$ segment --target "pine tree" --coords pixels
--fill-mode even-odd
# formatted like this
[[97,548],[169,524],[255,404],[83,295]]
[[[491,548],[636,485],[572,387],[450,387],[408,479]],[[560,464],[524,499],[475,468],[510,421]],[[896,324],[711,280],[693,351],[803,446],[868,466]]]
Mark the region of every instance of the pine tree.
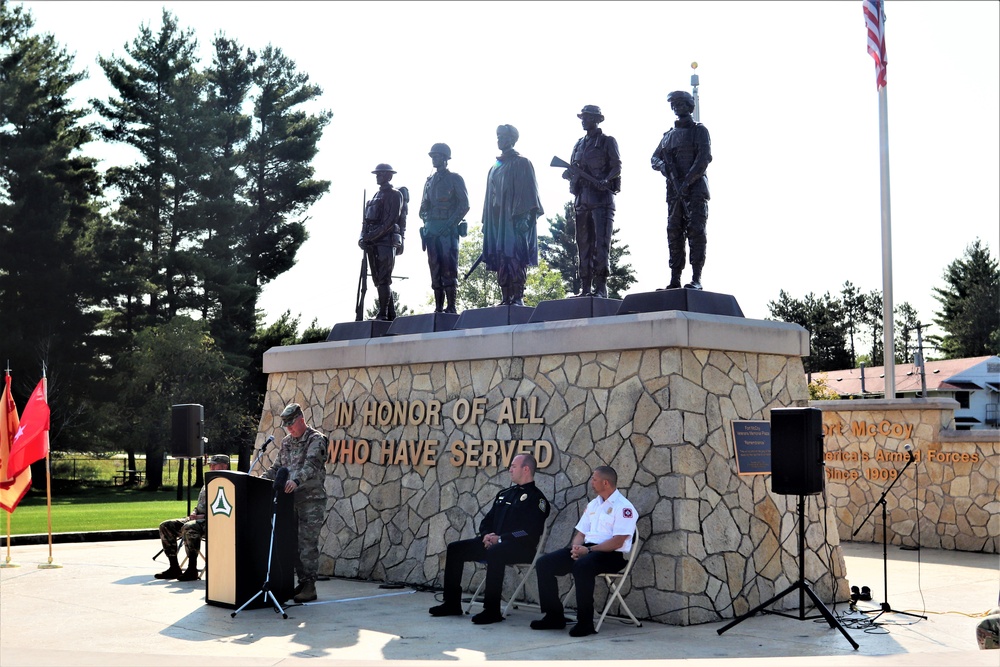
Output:
[[978,238],[967,247],[963,256],[949,264],[944,273],[945,287],[933,289],[935,299],[941,303],[942,309],[935,314],[934,322],[945,334],[938,336],[929,336],[946,358],[962,358],[997,354],[1000,350],[1000,274],[997,261]]

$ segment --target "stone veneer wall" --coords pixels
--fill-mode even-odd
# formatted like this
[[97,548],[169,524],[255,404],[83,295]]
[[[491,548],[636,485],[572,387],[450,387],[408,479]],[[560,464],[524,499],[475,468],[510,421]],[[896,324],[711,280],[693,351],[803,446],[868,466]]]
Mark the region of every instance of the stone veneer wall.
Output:
[[[592,467],[608,463],[617,469],[620,488],[640,511],[639,529],[643,542],[626,600],[639,617],[683,625],[736,617],[798,580],[797,498],[773,495],[765,476],[737,476],[734,459],[731,420],[768,420],[770,408],[805,404],[808,395],[801,357],[809,351],[807,333],[796,325],[675,312],[667,312],[276,348],[264,355],[264,370],[270,375],[257,444],[278,427],[277,415],[287,402],[301,402],[308,420],[336,441],[369,441],[373,455],[367,463],[328,463],[329,514],[321,538],[321,571],[342,576],[440,586],[447,542],[474,536],[484,508],[509,481],[505,461],[486,467],[455,466],[447,459],[448,442],[492,439],[546,441],[552,444],[552,462],[537,473],[536,482],[553,504],[546,551],[568,544],[587,497]],[[834,515],[807,498],[806,578],[824,601],[849,597]],[[358,415],[366,401],[419,401],[441,402],[441,425],[364,426]],[[442,443],[435,465],[375,463],[380,442],[434,438]],[[498,424],[505,398],[535,399],[542,423]],[[448,416],[458,400],[485,397],[485,413],[479,423],[459,425]],[[797,608],[797,596],[789,595],[774,608]],[[341,403],[354,405],[354,418],[345,424]],[[475,569],[467,565],[464,582],[467,587]]]
[[[882,541],[881,507],[870,518],[861,524],[893,479],[899,477],[886,496],[887,525],[886,538],[889,544],[1000,553],[1000,430],[953,430],[956,401],[949,399],[897,399],[893,400],[859,400],[815,401],[810,404],[822,410],[825,436],[827,491],[830,503],[837,515],[840,540]],[[905,471],[906,457],[903,447],[907,442],[913,446],[915,460]],[[857,537],[851,536],[860,527]]]

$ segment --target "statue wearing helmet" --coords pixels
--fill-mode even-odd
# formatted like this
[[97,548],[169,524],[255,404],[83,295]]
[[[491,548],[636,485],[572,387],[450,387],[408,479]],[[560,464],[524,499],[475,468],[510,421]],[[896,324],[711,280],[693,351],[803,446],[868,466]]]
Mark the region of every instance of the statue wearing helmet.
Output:
[[435,172],[426,179],[418,215],[424,221],[420,231],[422,246],[426,251],[435,301],[435,313],[456,313],[456,295],[458,280],[458,263],[459,237],[465,235],[464,217],[470,209],[466,184],[461,176],[448,170],[447,164],[451,157],[451,149],[446,143],[434,143],[429,152]]

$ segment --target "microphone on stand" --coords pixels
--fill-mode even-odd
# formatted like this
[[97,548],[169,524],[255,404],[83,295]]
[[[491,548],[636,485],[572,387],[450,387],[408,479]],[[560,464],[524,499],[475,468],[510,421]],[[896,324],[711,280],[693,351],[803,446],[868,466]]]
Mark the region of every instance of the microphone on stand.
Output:
[[283,490],[289,479],[289,469],[283,466],[278,469],[273,485],[273,491],[277,492]]
[[915,456],[913,452],[913,446],[909,443],[904,443],[904,449],[907,454],[907,462],[911,464],[914,460]]
[[261,447],[260,452],[262,453],[266,450],[268,445],[272,442],[274,442],[275,438],[273,435],[270,435],[264,442]]

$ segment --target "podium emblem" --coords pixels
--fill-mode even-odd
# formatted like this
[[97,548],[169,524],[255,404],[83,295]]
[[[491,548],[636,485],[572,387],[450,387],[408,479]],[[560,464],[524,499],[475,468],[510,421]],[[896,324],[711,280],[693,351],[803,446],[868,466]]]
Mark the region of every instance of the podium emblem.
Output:
[[231,516],[233,508],[227,498],[223,487],[219,486],[217,489],[217,494],[210,508],[211,514],[216,515],[220,515]]

